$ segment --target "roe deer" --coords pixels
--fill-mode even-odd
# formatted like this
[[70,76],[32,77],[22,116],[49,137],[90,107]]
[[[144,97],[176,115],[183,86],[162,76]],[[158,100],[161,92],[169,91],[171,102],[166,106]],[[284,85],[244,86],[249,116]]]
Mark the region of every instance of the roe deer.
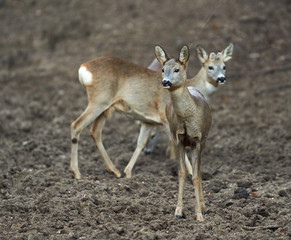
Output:
[[[233,48],[233,44],[230,43],[223,51],[216,54],[213,52],[208,56],[206,52],[199,44],[196,48],[197,56],[202,66],[199,72],[192,78],[187,80],[186,85],[189,86],[193,86],[199,90],[204,96],[208,101],[211,94],[217,90],[218,86],[223,84],[226,82],[225,73],[225,63],[232,58]],[[155,127],[152,131],[151,135],[144,149],[144,154],[150,154],[153,150],[159,138],[159,130]],[[156,71],[161,71],[161,65],[156,58],[148,67],[150,69]]]
[[182,218],[182,212],[183,204],[182,200],[185,176],[185,165],[186,147],[190,147],[190,154],[192,162],[192,180],[195,188],[196,204],[196,217],[198,221],[203,221],[203,215],[205,211],[205,206],[202,185],[201,156],[211,125],[212,119],[210,107],[202,94],[195,87],[187,88],[186,83],[186,74],[187,64],[189,57],[189,49],[187,45],[182,48],[178,59],[169,58],[164,50],[160,46],[156,46],[155,49],[156,57],[163,66],[162,83],[163,87],[168,89],[171,100],[166,106],[166,116],[169,123],[171,134],[171,141],[174,143],[176,155],[180,162],[179,177],[179,184],[178,201],[175,213],[176,218]]
[[78,146],[80,134],[84,128],[93,122],[90,132],[93,137],[97,147],[99,150],[109,172],[113,172],[116,177],[122,176],[110,159],[103,145],[101,137],[102,129],[109,114],[115,110],[130,115],[133,119],[141,121],[141,126],[136,148],[133,155],[124,171],[127,178],[131,177],[131,171],[151,132],[154,125],[164,125],[168,136],[170,139],[170,133],[165,114],[165,104],[170,101],[169,94],[160,87],[160,83],[161,73],[153,71],[125,60],[113,57],[101,57],[85,63],[80,66],[79,71],[79,79],[81,83],[85,88],[88,96],[88,105],[86,109],[71,125],[71,157],[70,168],[73,172],[75,178],[79,179],[81,176],[78,165]]

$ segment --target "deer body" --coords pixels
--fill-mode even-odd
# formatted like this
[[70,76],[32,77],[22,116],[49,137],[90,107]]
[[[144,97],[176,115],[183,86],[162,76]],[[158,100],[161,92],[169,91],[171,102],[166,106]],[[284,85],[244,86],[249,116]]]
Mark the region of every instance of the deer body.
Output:
[[[90,132],[100,152],[109,172],[113,172],[116,177],[122,176],[110,159],[103,145],[101,138],[102,129],[105,123],[107,117],[112,111],[116,111],[124,113],[141,122],[141,128],[136,149],[129,163],[133,165],[144,146],[154,125],[167,125],[165,114],[165,105],[170,100],[169,95],[162,91],[159,81],[161,77],[161,73],[155,72],[143,67],[121,59],[112,57],[101,57],[83,64],[82,64],[79,70],[79,78],[81,83],[86,89],[88,97],[88,105],[86,109],[71,125],[71,137],[72,141],[71,150],[71,162],[70,167],[74,174],[75,178],[79,179],[81,176],[78,166],[78,144],[80,134],[84,128],[93,122]],[[131,177],[131,165],[128,165],[129,171],[125,170],[127,177]]]
[[196,90],[196,93],[193,93],[194,89],[190,92],[185,86],[183,88],[170,91],[171,103],[173,105],[167,105],[166,115],[170,125],[171,132],[181,136],[186,137],[183,141],[186,146],[192,144],[192,140],[196,138],[201,139],[201,133],[208,132],[208,125],[203,122],[206,119],[210,119],[205,115],[209,115],[209,111],[204,110],[209,106],[205,102],[203,95]]
[[162,85],[169,90],[171,100],[166,107],[166,115],[169,123],[172,139],[173,145],[174,143],[176,155],[180,162],[179,177],[179,189],[177,206],[175,211],[175,215],[178,219],[182,217],[183,202],[182,201],[185,177],[185,165],[186,147],[190,147],[190,154],[192,162],[192,170],[193,174],[192,178],[195,190],[196,200],[196,219],[203,222],[203,217],[202,215],[205,211],[205,206],[202,187],[201,168],[201,157],[211,125],[212,120],[211,111],[207,102],[203,95],[195,88],[188,89],[186,85],[186,70],[189,57],[189,50],[187,46],[184,46],[181,50],[179,60],[169,58],[165,52],[160,46],[156,46],[155,50],[157,58],[163,66],[163,78]]
[[[164,94],[160,95],[160,90],[155,83],[154,80],[160,77],[160,74],[150,71],[143,67],[118,58],[110,57],[101,57],[81,65],[81,70],[79,75],[81,83],[84,85],[87,91],[89,103],[93,103],[105,106],[111,105],[106,109],[107,111],[114,110],[130,115],[135,119],[150,123],[162,124],[158,114],[159,110],[159,104],[163,102],[163,97],[168,97]],[[145,97],[144,90],[152,87],[151,94],[152,98]],[[85,80],[91,75],[91,80]],[[149,81],[148,79],[153,79],[153,81]]]

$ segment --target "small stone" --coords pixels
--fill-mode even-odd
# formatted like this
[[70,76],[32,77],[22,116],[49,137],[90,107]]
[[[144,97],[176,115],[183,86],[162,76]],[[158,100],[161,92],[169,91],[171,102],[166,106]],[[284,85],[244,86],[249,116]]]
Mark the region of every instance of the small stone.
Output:
[[258,192],[254,191],[253,190],[251,194],[253,198],[254,197],[257,197],[258,196]]
[[258,209],[256,213],[264,217],[268,217],[269,215],[269,213],[265,210],[267,209],[259,209],[259,211]]
[[225,204],[226,207],[233,205],[234,201],[233,203],[233,200],[230,199],[226,201]]
[[234,192],[233,200],[234,199],[240,199],[245,198],[246,200],[249,196],[249,195],[246,189],[242,187],[237,188]]
[[252,183],[250,182],[244,181],[240,181],[242,182],[237,182],[238,187],[247,188],[248,188],[252,186]]
[[24,121],[20,123],[20,130],[24,131],[25,132],[30,132],[32,127],[32,122],[30,121]]
[[117,230],[117,232],[119,235],[124,233],[125,232],[123,227],[118,227]]
[[278,194],[279,194],[280,197],[288,197],[288,192],[287,194],[286,190],[280,190]]

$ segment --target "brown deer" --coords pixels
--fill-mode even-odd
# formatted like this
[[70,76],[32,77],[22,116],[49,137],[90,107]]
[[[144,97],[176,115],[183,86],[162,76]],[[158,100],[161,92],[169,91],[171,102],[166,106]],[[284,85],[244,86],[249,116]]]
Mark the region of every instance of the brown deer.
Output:
[[170,95],[171,101],[166,104],[166,116],[169,123],[172,139],[171,139],[175,147],[176,155],[180,162],[179,177],[179,182],[178,203],[175,211],[175,215],[178,219],[182,217],[183,202],[182,201],[185,177],[185,165],[186,147],[189,147],[190,151],[190,156],[192,163],[192,180],[194,185],[196,200],[196,217],[198,221],[203,221],[203,215],[205,212],[205,206],[202,185],[201,155],[204,148],[211,125],[212,119],[210,107],[204,97],[196,88],[192,87],[189,89],[186,84],[186,72],[189,55],[189,49],[187,45],[182,48],[178,59],[169,58],[164,50],[160,46],[156,46],[155,49],[156,57],[163,66],[162,70],[163,74],[162,83],[163,87],[167,88]]
[[153,71],[125,60],[113,57],[101,57],[85,63],[79,68],[79,79],[81,83],[85,88],[88,96],[88,105],[86,109],[71,125],[71,159],[70,168],[73,172],[75,178],[79,179],[81,176],[78,165],[78,146],[80,134],[84,128],[93,122],[90,132],[93,137],[97,147],[99,150],[109,172],[113,172],[116,177],[122,176],[110,159],[103,145],[101,137],[102,129],[109,114],[114,110],[131,116],[132,118],[141,122],[141,126],[136,148],[132,157],[129,163],[125,169],[126,177],[131,177],[131,171],[151,132],[153,126],[160,125],[164,125],[170,139],[170,133],[165,114],[165,104],[170,101],[169,94],[160,87],[160,83],[161,73]]
[[[232,58],[233,48],[233,44],[229,44],[223,51],[216,53],[213,52],[208,55],[202,47],[198,45],[196,48],[197,56],[202,66],[199,72],[192,78],[187,80],[186,85],[189,86],[193,86],[199,90],[204,96],[208,101],[211,94],[215,92],[218,88],[218,86],[225,84],[226,80],[225,75],[225,63]],[[159,130],[155,127],[152,131],[151,135],[144,149],[144,154],[150,154],[153,150],[159,138]],[[155,71],[161,72],[162,66],[156,58],[149,66],[148,68]]]

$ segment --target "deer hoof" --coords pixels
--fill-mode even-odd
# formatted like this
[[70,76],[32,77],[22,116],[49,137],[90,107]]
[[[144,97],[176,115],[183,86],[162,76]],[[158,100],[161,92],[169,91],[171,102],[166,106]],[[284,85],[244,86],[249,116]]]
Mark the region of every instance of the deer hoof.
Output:
[[114,170],[114,175],[116,178],[120,178],[121,177],[121,173],[117,170],[115,172]]
[[132,176],[132,171],[127,168],[124,169],[125,177],[126,178],[131,178]]
[[80,170],[73,170],[72,166],[70,169],[73,173],[74,178],[77,179],[81,179],[81,175],[79,171]]
[[126,178],[132,178],[132,174],[130,173],[126,173],[125,179]]
[[185,218],[185,216],[182,210],[182,207],[177,207],[175,211],[175,217],[178,219]]
[[107,170],[109,173],[113,173],[116,178],[120,178],[121,176],[121,175],[118,169],[114,168],[115,169],[112,169],[108,167],[107,166]]
[[197,213],[196,218],[199,222],[203,222],[203,217],[201,213]]
[[74,178],[77,179],[81,179],[81,174],[79,173],[74,172]]
[[185,219],[186,217],[184,214],[184,213],[181,215],[174,214],[176,215],[174,216],[178,219]]

